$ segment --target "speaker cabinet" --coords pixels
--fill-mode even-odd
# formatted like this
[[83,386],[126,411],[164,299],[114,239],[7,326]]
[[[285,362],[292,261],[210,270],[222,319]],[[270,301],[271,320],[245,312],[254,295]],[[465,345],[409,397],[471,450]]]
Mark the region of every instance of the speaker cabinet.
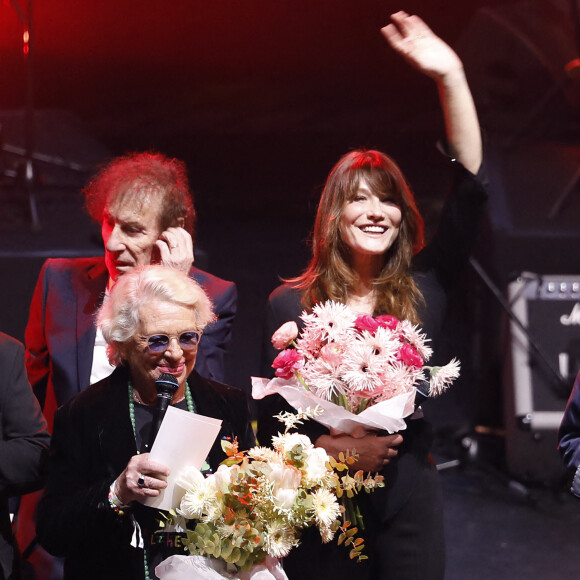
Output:
[[504,384],[506,443],[506,457],[508,468],[513,474],[523,478],[548,482],[556,480],[562,475],[563,469],[557,449],[557,433],[575,377],[580,367],[580,276],[538,275],[524,272],[520,277],[508,285],[508,295],[514,314],[527,330],[527,334],[512,320],[509,324],[508,356]]

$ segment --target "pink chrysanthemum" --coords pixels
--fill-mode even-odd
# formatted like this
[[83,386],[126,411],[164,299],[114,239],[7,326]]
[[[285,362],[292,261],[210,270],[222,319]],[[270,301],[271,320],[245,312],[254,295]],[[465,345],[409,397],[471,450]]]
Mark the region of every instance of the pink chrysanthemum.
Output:
[[347,388],[345,384],[341,379],[341,372],[343,368],[341,364],[336,364],[331,361],[320,358],[308,365],[302,370],[301,374],[315,395],[327,400],[332,401],[334,397],[346,392]]
[[363,332],[358,340],[374,349],[376,355],[382,359],[382,365],[388,365],[396,360],[396,354],[399,348],[400,343],[396,335],[389,328],[379,327],[374,334],[367,332]]
[[300,337],[296,340],[297,350],[299,352],[307,359],[312,359],[318,357],[321,349],[325,342],[322,329],[314,326],[307,326],[302,330]]
[[445,391],[460,374],[460,364],[458,360],[454,358],[446,365],[442,367],[434,367],[431,369],[430,384],[430,395],[431,397],[440,395]]
[[327,301],[322,304],[317,304],[314,306],[311,314],[303,313],[301,317],[305,324],[305,328],[312,327],[322,330],[322,339],[329,341],[340,341],[353,334],[357,315],[349,308],[345,305],[341,303],[333,301]]
[[406,320],[402,320],[399,324],[397,331],[400,335],[416,349],[424,361],[428,361],[434,351],[425,343],[429,340],[425,334],[421,333],[419,327]]
[[356,342],[345,355],[344,362],[344,366],[343,379],[348,386],[356,391],[373,392],[381,383],[381,375],[384,365],[381,357],[377,356],[373,347],[361,342]]
[[375,397],[376,402],[387,400],[397,395],[402,394],[411,390],[419,379],[423,377],[423,373],[419,370],[400,363],[394,363],[386,368],[382,377],[382,384],[381,388],[377,390]]

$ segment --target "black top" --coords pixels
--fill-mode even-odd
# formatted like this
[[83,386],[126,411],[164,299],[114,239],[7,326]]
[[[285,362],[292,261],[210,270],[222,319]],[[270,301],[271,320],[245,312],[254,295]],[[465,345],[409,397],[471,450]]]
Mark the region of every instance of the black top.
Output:
[[[143,551],[130,546],[134,527],[127,514],[132,512],[144,531],[155,529],[158,510],[148,508],[137,502],[123,515],[118,515],[109,507],[108,494],[110,485],[125,468],[130,458],[138,452],[129,415],[128,386],[128,371],[119,367],[111,376],[86,389],[57,411],[50,453],[49,476],[43,497],[39,505],[37,531],[39,541],[52,555],[65,557],[65,579],[95,579],[142,580],[144,576]],[[220,442],[223,437],[238,437],[241,450],[255,445],[249,418],[248,401],[243,391],[201,377],[194,371],[188,379],[198,414],[222,419],[222,427],[206,461],[214,470],[225,457]]]
[[[370,558],[360,565],[348,559],[348,550],[333,543],[322,545],[317,534],[305,534],[302,545],[290,553],[286,566],[290,577],[317,580],[321,574],[328,574],[337,580],[355,577],[364,580],[376,580],[385,550],[383,543],[385,526],[394,528],[393,536],[401,539],[409,536],[406,520],[409,505],[422,506],[420,526],[430,530],[426,537],[438,540],[439,544],[430,548],[441,562],[433,563],[431,575],[438,578],[444,557],[439,521],[441,510],[438,478],[432,476],[433,468],[429,455],[431,440],[431,427],[425,419],[407,420],[407,428],[402,432],[403,442],[398,448],[398,456],[383,469],[386,487],[367,495],[358,495],[358,502],[367,528],[363,535],[366,541],[365,554]],[[413,277],[425,299],[425,304],[420,313],[422,330],[436,343],[446,312],[449,294],[467,261],[474,243],[487,196],[479,180],[457,163],[453,188],[444,208],[438,232],[428,246],[417,255],[413,262]],[[263,376],[270,376],[274,373],[270,367],[276,353],[269,340],[273,332],[289,319],[298,322],[302,309],[300,292],[286,284],[276,289],[270,296],[267,313],[263,347]],[[279,395],[271,395],[257,402],[258,416],[258,441],[266,446],[281,427],[273,416],[283,410],[293,410]],[[307,421],[300,428],[314,443],[319,436],[328,432],[327,428],[314,421]],[[388,564],[398,570],[403,561],[398,555],[399,561]],[[422,509],[433,511],[434,517],[429,519]],[[304,566],[305,561],[312,562],[312,566]]]
[[[459,278],[467,262],[477,235],[479,222],[484,210],[487,195],[479,179],[456,163],[454,181],[443,211],[438,231],[428,245],[416,255],[412,263],[413,277],[426,302],[419,311],[421,327],[431,341],[430,346],[436,345],[447,309],[449,293]],[[300,324],[299,317],[303,309],[301,302],[301,293],[289,284],[284,284],[271,293],[268,304],[263,339],[262,371],[264,376],[273,376],[273,371],[270,366],[277,353],[270,341],[272,334],[286,321],[293,320]],[[287,410],[292,410],[279,396],[270,396],[257,403],[259,419],[258,428],[258,440],[263,445],[268,445],[279,429],[279,421],[270,418],[283,407]],[[310,421],[306,431],[313,440],[329,430]],[[430,363],[437,362],[436,347],[435,354]]]

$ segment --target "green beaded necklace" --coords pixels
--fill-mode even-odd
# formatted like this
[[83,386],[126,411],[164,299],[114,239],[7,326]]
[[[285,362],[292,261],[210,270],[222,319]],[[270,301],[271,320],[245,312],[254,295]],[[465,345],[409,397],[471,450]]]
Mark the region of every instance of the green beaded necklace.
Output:
[[[136,433],[135,410],[133,388],[131,383],[129,380],[128,385],[129,413],[135,439],[136,441]],[[191,393],[188,382],[186,380],[185,395],[188,411],[192,413],[197,413],[196,408]],[[146,548],[144,546],[143,552],[144,562],[145,580],[150,580],[147,552]],[[138,449],[137,451],[138,455],[140,452]]]
[[[128,384],[129,406],[129,413],[134,435],[136,440],[135,411],[133,389],[131,382],[129,380]],[[187,405],[188,411],[192,413],[197,413],[194,401],[193,400],[188,382],[186,380],[185,393],[185,397]]]

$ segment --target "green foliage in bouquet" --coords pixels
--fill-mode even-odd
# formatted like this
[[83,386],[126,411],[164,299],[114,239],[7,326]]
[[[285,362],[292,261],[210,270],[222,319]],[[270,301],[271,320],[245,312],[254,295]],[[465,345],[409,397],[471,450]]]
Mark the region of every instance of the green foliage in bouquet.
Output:
[[219,558],[245,572],[263,561],[269,555],[278,559],[285,556],[298,544],[302,530],[314,526],[318,528],[323,542],[328,542],[339,532],[338,542],[350,548],[350,558],[363,559],[364,541],[357,536],[358,528],[349,522],[358,520],[349,518],[339,499],[349,499],[362,490],[369,491],[384,485],[382,475],[371,476],[360,471],[350,475],[350,469],[356,460],[356,453],[341,454],[337,459],[328,456],[324,450],[313,446],[308,437],[289,431],[303,420],[317,416],[319,409],[308,409],[294,413],[282,413],[278,417],[286,426],[285,432],[273,438],[273,449],[258,447],[245,451],[238,451],[237,442],[222,441],[222,445],[227,457],[215,473],[205,477],[196,469],[191,469],[177,481],[186,491],[177,514],[189,521],[185,543],[190,554]]

